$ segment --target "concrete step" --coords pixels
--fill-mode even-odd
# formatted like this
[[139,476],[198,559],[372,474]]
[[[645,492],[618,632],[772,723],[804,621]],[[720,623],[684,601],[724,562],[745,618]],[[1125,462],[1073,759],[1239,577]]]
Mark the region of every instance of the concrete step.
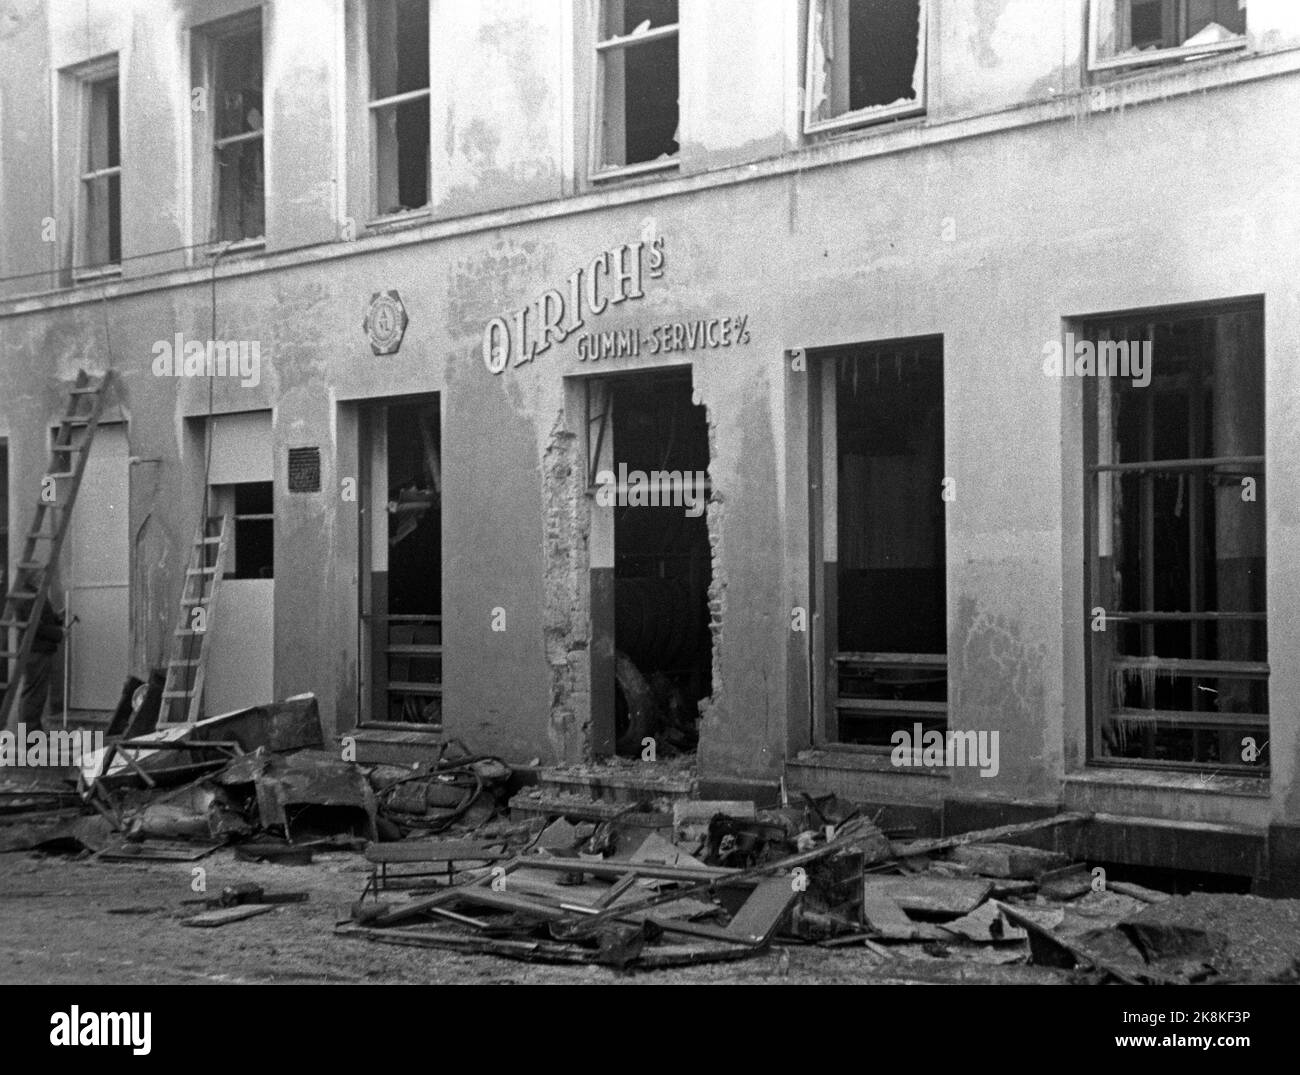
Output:
[[545,768],[538,773],[538,786],[544,794],[573,796],[578,799],[624,805],[650,799],[667,802],[696,797],[697,783],[693,769],[677,765],[647,762],[623,764],[617,763]]

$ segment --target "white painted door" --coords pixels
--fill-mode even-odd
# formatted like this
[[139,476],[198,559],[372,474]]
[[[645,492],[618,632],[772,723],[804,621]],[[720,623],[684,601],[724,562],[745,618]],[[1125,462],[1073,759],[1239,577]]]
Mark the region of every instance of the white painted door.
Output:
[[129,451],[125,424],[98,426],[77,498],[68,536],[67,572],[64,581],[67,592],[69,620],[76,619],[67,637],[67,657],[70,663],[69,710],[113,711],[130,672],[129,659]]

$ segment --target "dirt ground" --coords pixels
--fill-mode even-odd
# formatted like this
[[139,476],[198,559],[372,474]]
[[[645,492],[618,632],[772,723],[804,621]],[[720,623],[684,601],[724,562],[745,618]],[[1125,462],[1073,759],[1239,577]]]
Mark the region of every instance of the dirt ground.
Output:
[[[886,962],[863,950],[779,947],[747,961],[620,975],[608,968],[536,965],[496,958],[376,944],[332,934],[365,884],[367,865],[359,854],[322,854],[308,867],[240,863],[229,850],[221,850],[196,863],[114,863],[21,853],[0,855],[0,984],[154,984],[349,983],[535,984],[696,983],[766,984],[979,982],[1034,983],[1069,982],[1067,974],[1042,968],[979,962],[993,955],[974,951],[963,958],[936,958],[909,944]],[[309,890],[310,902],[283,906],[268,914],[215,929],[187,928],[180,919],[193,910],[180,902],[198,895],[191,888],[196,866],[204,869],[208,896],[238,882],[256,882],[271,891]]]

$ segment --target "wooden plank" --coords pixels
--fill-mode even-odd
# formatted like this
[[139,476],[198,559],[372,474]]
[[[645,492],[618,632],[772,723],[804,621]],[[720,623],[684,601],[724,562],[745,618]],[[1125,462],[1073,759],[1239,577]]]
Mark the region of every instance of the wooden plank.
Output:
[[727,932],[740,940],[758,944],[767,943],[798,897],[793,878],[784,874],[762,880],[738,911],[727,928]]
[[988,880],[944,877],[931,874],[919,874],[899,877],[871,877],[864,880],[864,901],[883,896],[893,900],[903,911],[940,915],[960,916],[968,914],[981,904],[991,893],[992,885]]
[[1011,844],[983,843],[957,847],[953,849],[952,860],[970,867],[976,873],[986,877],[1005,879],[1033,879],[1047,871],[1067,865],[1070,859],[1064,854]]
[[466,861],[484,861],[513,858],[513,852],[491,849],[501,844],[469,840],[415,840],[392,843],[369,844],[365,852],[366,861],[378,864]]
[[917,935],[915,925],[894,900],[883,894],[872,894],[864,897],[862,912],[867,926],[875,933],[887,940],[906,941],[914,939]]
[[896,856],[903,858],[926,854],[964,845],[994,842],[1063,825],[1079,824],[1091,820],[1091,814],[1078,812],[1066,812],[1032,822],[1002,826],[943,837],[892,844]]
[[239,906],[206,911],[184,920],[182,924],[187,927],[204,928],[214,928],[274,911],[276,906],[265,904],[247,904]]

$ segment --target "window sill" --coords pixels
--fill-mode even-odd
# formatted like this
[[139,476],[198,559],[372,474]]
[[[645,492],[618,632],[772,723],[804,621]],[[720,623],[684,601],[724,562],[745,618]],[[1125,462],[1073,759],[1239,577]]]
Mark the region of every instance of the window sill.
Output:
[[676,169],[681,165],[678,156],[636,164],[605,169],[590,174],[589,179],[592,184],[601,184]]
[[804,121],[804,135],[820,135],[887,123],[898,119],[923,117],[927,111],[924,102],[908,101],[904,103],[848,113],[832,119],[813,122]]
[[1089,61],[1089,71],[1095,73],[1115,72],[1205,58],[1246,49],[1248,42],[1243,36],[1226,41],[1196,46],[1182,46],[1175,48],[1127,54]]
[[99,282],[110,279],[119,279],[122,275],[122,267],[119,263],[74,271],[73,276],[74,286]]
[[1266,775],[1258,777],[1231,776],[1211,771],[1201,773],[1182,770],[1174,771],[1162,771],[1138,767],[1108,765],[1103,762],[1092,762],[1083,770],[1064,776],[1065,784],[1140,787],[1172,792],[1191,792],[1205,794],[1232,795],[1266,799],[1271,796],[1270,781]]
[[427,207],[409,210],[382,215],[365,222],[366,231],[373,234],[379,234],[427,224],[431,222],[433,218],[432,210]]
[[252,252],[264,251],[266,246],[266,240],[264,236],[225,242],[220,242],[211,244],[203,250],[204,256],[211,259]]

